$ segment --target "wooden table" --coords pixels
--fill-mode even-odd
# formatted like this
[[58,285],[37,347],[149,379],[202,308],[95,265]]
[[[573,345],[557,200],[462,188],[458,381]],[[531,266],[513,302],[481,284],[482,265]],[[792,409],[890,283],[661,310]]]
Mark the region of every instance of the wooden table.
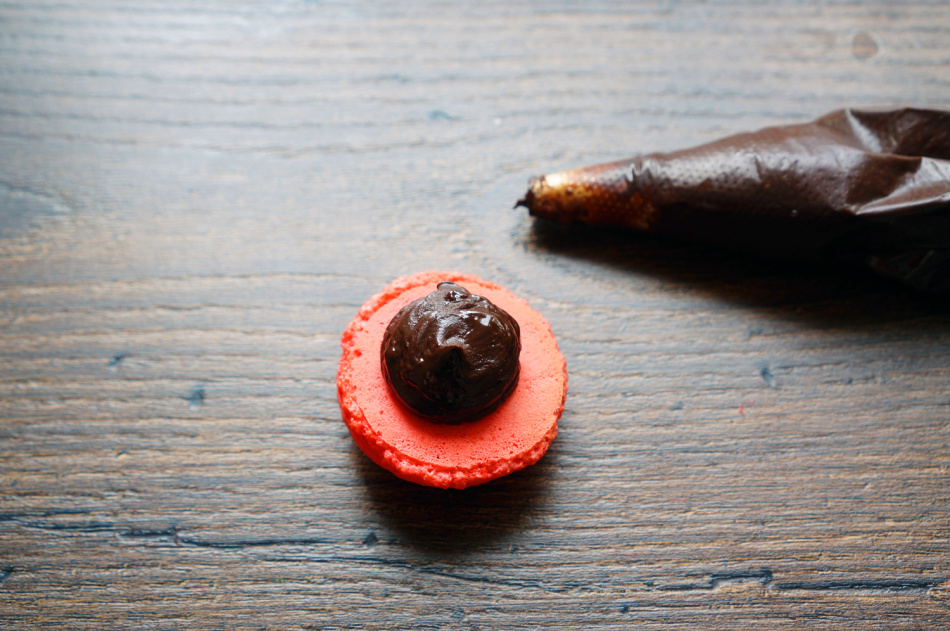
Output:
[[[844,106],[950,106],[950,12],[945,1],[863,5],[855,2],[697,3],[427,2],[12,0],[0,4],[0,621],[5,629],[593,629],[610,628],[933,629],[950,627],[950,315],[946,306],[852,270],[801,268],[684,244],[541,224],[511,208],[533,174],[702,143],[730,133],[801,121]],[[335,386],[340,334],[363,302],[399,274],[453,268],[499,282],[524,297],[550,321],[569,364],[570,390],[557,441],[539,465],[487,485],[458,493],[413,486],[378,468],[355,448],[340,418]]]

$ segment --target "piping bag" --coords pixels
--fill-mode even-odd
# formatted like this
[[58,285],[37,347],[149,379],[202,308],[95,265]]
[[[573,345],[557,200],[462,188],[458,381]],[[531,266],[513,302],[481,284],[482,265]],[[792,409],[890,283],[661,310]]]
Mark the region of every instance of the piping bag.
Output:
[[525,206],[531,215],[555,221],[627,229],[797,261],[816,262],[831,260],[865,267],[927,293],[950,295],[950,112],[909,108],[887,111],[838,110],[807,124],[774,127],[732,136],[697,147],[668,153],[657,153],[532,178],[527,193],[516,205]]

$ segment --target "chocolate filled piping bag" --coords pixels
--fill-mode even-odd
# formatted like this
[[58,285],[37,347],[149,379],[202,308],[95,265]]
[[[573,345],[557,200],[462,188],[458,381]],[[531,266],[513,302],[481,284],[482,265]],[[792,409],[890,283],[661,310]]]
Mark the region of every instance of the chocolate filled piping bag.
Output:
[[704,145],[670,153],[657,153],[532,178],[527,194],[517,202],[535,216],[553,221],[628,229],[801,261],[835,260],[864,266],[926,292],[950,294],[950,112],[909,108],[890,111],[838,110],[807,124],[773,127],[729,137]]

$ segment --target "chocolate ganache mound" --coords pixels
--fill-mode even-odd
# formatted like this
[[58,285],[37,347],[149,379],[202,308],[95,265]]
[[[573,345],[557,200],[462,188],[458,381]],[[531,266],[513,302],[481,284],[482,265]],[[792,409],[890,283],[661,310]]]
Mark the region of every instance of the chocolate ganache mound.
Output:
[[454,424],[475,420],[496,410],[517,386],[520,369],[519,357],[521,348],[519,325],[509,314],[481,296],[475,295],[457,284],[448,281],[439,283],[435,291],[403,307],[393,318],[386,329],[381,350],[382,371],[389,386],[398,399],[419,415],[435,423]]

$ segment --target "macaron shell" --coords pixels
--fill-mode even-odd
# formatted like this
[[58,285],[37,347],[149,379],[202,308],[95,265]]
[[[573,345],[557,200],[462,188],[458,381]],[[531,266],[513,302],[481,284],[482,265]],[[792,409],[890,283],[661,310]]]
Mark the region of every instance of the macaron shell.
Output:
[[[342,341],[343,353],[338,374],[338,394],[344,421],[359,448],[378,464],[402,478],[419,484],[444,488],[463,488],[484,483],[535,463],[545,452],[557,433],[557,423],[563,411],[567,387],[566,363],[547,322],[523,300],[497,285],[470,275],[453,272],[423,272],[397,279],[364,305],[344,333]],[[475,294],[484,296],[514,317],[521,328],[521,372],[518,385],[510,397],[494,412],[476,421],[457,425],[439,425],[418,417],[396,399],[386,384],[380,365],[380,350],[385,329],[392,318],[403,306],[434,291],[438,283],[447,280],[456,282]]]

